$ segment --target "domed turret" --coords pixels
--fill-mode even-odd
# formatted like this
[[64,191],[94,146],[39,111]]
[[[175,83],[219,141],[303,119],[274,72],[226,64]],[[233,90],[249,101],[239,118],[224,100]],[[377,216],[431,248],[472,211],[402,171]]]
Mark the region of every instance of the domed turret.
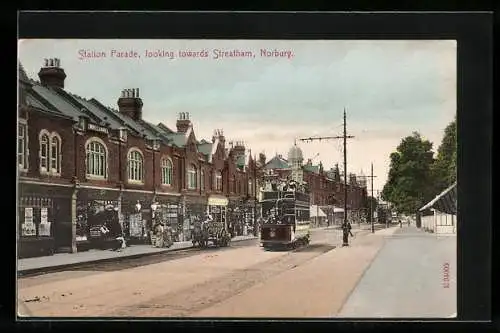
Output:
[[291,147],[288,153],[288,160],[293,166],[294,162],[300,162],[300,166],[302,164],[303,158],[303,154],[301,149],[295,144]]
[[291,177],[291,179],[300,184],[303,180],[303,170],[302,172],[303,155],[302,150],[297,146],[296,141],[293,146],[290,149],[288,153],[288,162],[292,170]]

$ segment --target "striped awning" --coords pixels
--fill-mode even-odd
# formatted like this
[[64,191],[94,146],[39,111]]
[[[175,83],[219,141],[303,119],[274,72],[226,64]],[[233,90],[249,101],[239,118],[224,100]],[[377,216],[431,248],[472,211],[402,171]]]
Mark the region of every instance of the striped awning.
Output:
[[447,214],[457,214],[457,192],[456,181],[454,184],[442,192],[438,195],[432,200],[421,208],[420,207],[419,211],[424,211],[428,209],[434,209]]

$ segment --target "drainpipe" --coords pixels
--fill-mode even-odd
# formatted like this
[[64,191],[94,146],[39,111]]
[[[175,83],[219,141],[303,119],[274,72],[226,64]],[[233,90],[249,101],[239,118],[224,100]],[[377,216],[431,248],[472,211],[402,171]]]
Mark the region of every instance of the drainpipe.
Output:
[[79,133],[75,128],[74,133],[74,175],[72,180],[73,184],[71,199],[71,233],[72,237],[71,244],[71,253],[77,253],[76,231],[77,221],[77,209],[76,211],[77,203],[77,198],[79,185],[78,176],[79,170],[78,163],[79,159],[78,142]]
[[118,169],[119,167],[118,174],[119,187],[118,204],[118,215],[119,223],[122,231],[122,233],[124,229],[123,224],[124,226],[124,220],[122,211],[123,191],[123,182],[122,161],[122,145],[121,140],[119,140],[118,147]]

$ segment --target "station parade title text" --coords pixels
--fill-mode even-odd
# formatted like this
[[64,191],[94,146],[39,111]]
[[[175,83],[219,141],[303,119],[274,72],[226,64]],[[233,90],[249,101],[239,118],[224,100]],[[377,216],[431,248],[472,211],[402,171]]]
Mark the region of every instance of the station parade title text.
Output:
[[281,58],[290,59],[294,57],[294,53],[290,50],[267,48],[262,48],[258,50],[221,49],[183,50],[149,49],[138,51],[133,49],[127,50],[114,49],[108,50],[82,49],[78,50],[78,58],[81,60],[106,59],[171,59],[211,59],[218,60],[240,58]]

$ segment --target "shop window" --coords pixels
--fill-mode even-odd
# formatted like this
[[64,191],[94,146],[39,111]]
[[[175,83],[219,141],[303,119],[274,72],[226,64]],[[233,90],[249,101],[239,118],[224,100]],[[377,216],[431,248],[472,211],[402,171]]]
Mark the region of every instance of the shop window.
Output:
[[172,185],[173,173],[173,166],[172,161],[168,158],[163,158],[161,162],[161,180],[163,185]]
[[20,169],[24,171],[28,170],[28,142],[27,129],[27,125],[25,122],[21,122],[21,119],[20,122],[18,126],[18,164]]
[[133,182],[144,183],[144,166],[143,157],[140,151],[135,149],[131,149],[128,155],[128,176],[129,182]]
[[94,138],[89,140],[86,146],[86,172],[87,176],[91,177],[100,178],[106,178],[107,174],[107,152],[106,147],[100,139]]
[[51,227],[53,218],[51,211],[53,206],[52,199],[48,198],[25,196],[21,196],[19,203],[19,211],[20,233],[21,237],[52,237],[52,227]]
[[187,185],[188,189],[196,189],[197,187],[197,171],[195,166],[194,165],[190,165],[187,171]]

